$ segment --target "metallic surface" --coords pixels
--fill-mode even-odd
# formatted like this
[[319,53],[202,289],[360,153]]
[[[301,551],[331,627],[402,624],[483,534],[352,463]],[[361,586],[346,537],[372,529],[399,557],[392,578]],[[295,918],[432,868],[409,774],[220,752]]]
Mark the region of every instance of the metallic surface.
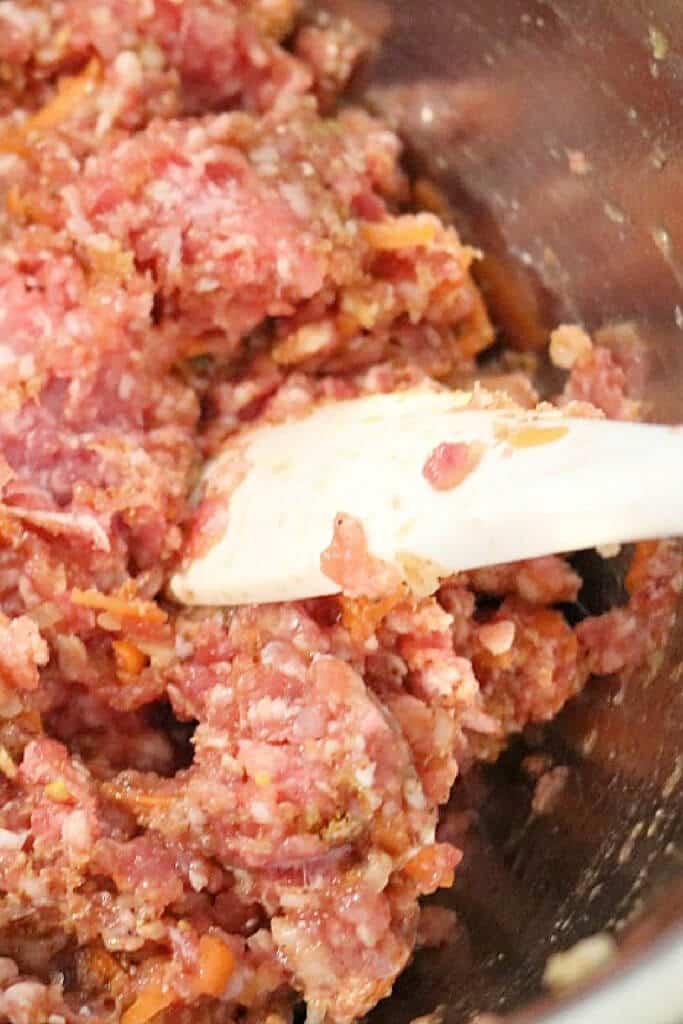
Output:
[[[382,39],[376,55],[358,77],[358,92],[393,121],[407,141],[413,167],[439,184],[455,207],[462,234],[486,250],[489,262],[483,281],[502,329],[518,344],[544,337],[550,326],[568,318],[593,328],[626,320],[647,340],[651,356],[647,392],[653,418],[683,421],[683,4],[676,0],[336,0],[328,5],[344,10]],[[373,1018],[379,1024],[402,1024],[445,1003],[447,1021],[465,1021],[475,1012],[508,1013],[565,1024],[677,1024],[683,1016],[683,633],[635,680],[598,681],[542,736],[528,737],[491,771],[469,779],[456,796],[448,826],[465,834],[465,864],[452,895],[444,897],[460,915],[457,941],[441,950],[422,953]],[[548,955],[606,927],[614,931],[622,953],[608,979],[560,1004],[542,995],[541,975]],[[529,811],[533,785],[520,768],[521,758],[538,744],[571,772],[553,812],[539,817]],[[501,293],[501,278],[514,285]]]

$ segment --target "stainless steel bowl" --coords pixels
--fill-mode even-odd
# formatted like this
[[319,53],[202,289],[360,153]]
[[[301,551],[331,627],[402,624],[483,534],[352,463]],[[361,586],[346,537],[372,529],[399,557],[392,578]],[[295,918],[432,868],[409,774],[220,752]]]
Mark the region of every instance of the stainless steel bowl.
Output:
[[[454,205],[462,234],[488,252],[494,275],[483,275],[500,326],[516,344],[544,335],[557,321],[579,321],[591,328],[628,321],[649,344],[648,394],[653,419],[683,421],[683,3],[679,0],[360,0],[334,0],[329,5],[348,14],[382,39],[376,54],[360,74],[355,88],[394,123],[408,143],[408,160],[442,188]],[[399,1024],[445,1003],[447,1022],[467,1021],[476,1012],[511,1013],[555,1024],[681,1024],[683,1012],[683,632],[634,680],[597,681],[541,736],[527,738],[492,770],[466,782],[455,799],[470,806],[464,865],[448,903],[458,909],[459,940],[440,951],[422,953],[373,1017],[377,1024]],[[542,971],[549,955],[605,928],[616,934],[621,952],[608,976],[563,1001],[542,996]],[[530,814],[530,784],[518,766],[527,744],[540,744],[572,772],[554,812],[540,817]],[[497,288],[501,276],[513,284],[512,295]]]

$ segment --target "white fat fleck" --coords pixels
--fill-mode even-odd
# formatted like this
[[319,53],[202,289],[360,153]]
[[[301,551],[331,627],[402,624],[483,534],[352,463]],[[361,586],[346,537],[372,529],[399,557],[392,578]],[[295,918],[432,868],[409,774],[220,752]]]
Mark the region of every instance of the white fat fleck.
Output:
[[18,369],[19,375],[22,380],[29,380],[35,373],[36,368],[34,356],[30,353],[27,353],[20,358],[18,364]]
[[67,221],[67,226],[69,230],[75,237],[80,238],[87,237],[92,234],[92,228],[83,213],[79,194],[75,186],[66,186],[61,191],[61,196],[64,201],[69,213]]
[[424,793],[420,784],[416,779],[409,779],[404,783],[403,790],[404,796],[409,806],[417,810],[423,810],[426,806],[426,801]]
[[272,818],[272,809],[269,805],[260,801],[252,801],[250,806],[252,815],[255,821],[262,824],[267,824],[271,822]]
[[139,49],[139,59],[142,66],[148,70],[162,70],[166,62],[166,58],[161,48],[154,43],[150,42],[146,42],[141,45]]
[[146,191],[149,196],[162,205],[166,204],[170,205],[174,200],[176,190],[169,182],[162,179],[157,179],[148,184]]
[[215,291],[219,288],[220,284],[219,279],[208,277],[202,277],[196,282],[195,291],[199,293],[207,293]]
[[276,148],[265,144],[251,150],[249,156],[251,163],[257,165],[262,169],[264,165],[276,166],[278,159],[278,154]]
[[217,239],[212,244],[212,252],[215,257],[219,259],[236,254],[247,253],[255,249],[255,243],[253,237],[247,234],[243,234],[234,233],[222,241]]
[[77,311],[68,311],[63,318],[63,327],[67,336],[73,337],[77,337],[81,334],[82,326],[82,314]]
[[304,190],[300,185],[283,183],[280,187],[280,192],[297,215],[303,219],[309,216],[311,209],[309,200]]
[[358,784],[361,788],[367,788],[371,787],[374,781],[376,767],[374,763],[370,763],[362,768],[357,768],[355,771],[355,777]]
[[352,748],[357,755],[362,755],[365,751],[366,746],[366,742],[365,738],[362,734],[358,733],[352,739]]
[[0,850],[8,851],[11,850],[20,850],[23,846],[28,836],[28,832],[24,830],[15,832],[0,827]]
[[189,866],[188,877],[191,885],[195,892],[199,892],[207,887],[209,880],[205,865],[201,861],[193,860]]
[[180,634],[177,634],[175,640],[175,651],[178,657],[181,658],[189,657],[194,652],[194,644]]
[[123,373],[120,379],[118,387],[118,392],[119,398],[123,401],[128,400],[132,394],[134,387],[134,378],[129,374]]
[[286,256],[281,255],[277,257],[276,264],[277,273],[279,277],[285,280],[289,278],[291,274],[291,260]]
[[10,176],[14,170],[20,166],[21,162],[20,158],[13,154],[10,154],[0,157],[0,176],[4,177],[6,176]]
[[205,141],[205,130],[202,126],[198,126],[190,129],[190,130],[187,134],[187,143],[190,148],[202,148]]
[[286,701],[282,698],[272,698],[267,696],[260,699],[254,704],[250,706],[247,715],[249,723],[261,723],[265,721],[279,721],[287,718],[291,716],[291,711]]
[[296,891],[289,892],[285,891],[280,896],[280,902],[283,908],[291,909],[295,909],[305,904],[305,895]]
[[608,544],[598,545],[595,549],[602,559],[610,559],[615,557],[621,552],[621,545],[618,543]]
[[26,26],[28,19],[28,11],[24,10],[22,5],[12,2],[8,2],[3,5],[3,21],[13,23],[16,28],[23,30]]
[[364,924],[362,923],[356,926],[356,934],[363,945],[367,947],[372,947],[376,944],[372,931]]
[[195,829],[203,828],[205,821],[205,815],[198,807],[190,807],[188,810],[188,823]]
[[61,833],[63,842],[74,849],[83,850],[87,848],[91,839],[90,829],[87,817],[84,811],[80,810],[76,810],[67,816],[62,825]]

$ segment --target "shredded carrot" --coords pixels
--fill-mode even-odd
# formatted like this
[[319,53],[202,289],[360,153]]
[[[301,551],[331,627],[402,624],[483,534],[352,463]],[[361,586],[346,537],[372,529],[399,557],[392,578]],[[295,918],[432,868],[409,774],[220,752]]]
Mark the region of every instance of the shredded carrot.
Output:
[[168,1007],[177,999],[176,995],[170,990],[164,989],[157,983],[153,982],[143,988],[134,1001],[121,1015],[120,1024],[144,1024]]
[[354,642],[362,645],[373,634],[380,623],[396,605],[407,597],[407,588],[404,583],[391,593],[378,599],[361,598],[340,597],[340,602],[342,614],[342,622]]
[[14,184],[7,190],[5,198],[5,205],[8,213],[17,218],[23,217],[25,211],[21,194],[18,185]]
[[360,329],[361,325],[357,317],[348,312],[343,311],[337,314],[334,321],[336,333],[341,342],[347,340],[358,334]]
[[0,153],[11,153],[26,158],[29,154],[29,148],[25,141],[21,126],[14,126],[5,130],[0,136]]
[[146,808],[165,807],[170,806],[174,799],[168,795],[158,794],[130,794],[130,805],[136,805],[142,809]]
[[135,813],[143,814],[150,809],[167,807],[172,803],[172,797],[167,794],[142,793],[126,785],[115,782],[105,783],[103,788],[109,798],[123,804]]
[[197,993],[217,997],[221,995],[234,971],[235,963],[233,952],[224,940],[214,934],[206,933],[199,939],[199,973],[197,983]]
[[85,608],[107,612],[117,617],[137,619],[148,623],[161,624],[165,623],[167,619],[167,614],[153,602],[135,599],[124,598],[113,595],[106,595],[96,590],[91,589],[87,590],[74,589],[71,594],[72,603]]
[[644,541],[636,544],[634,554],[629,569],[625,578],[625,586],[627,591],[631,595],[641,589],[649,573],[651,560],[656,551],[658,542],[656,541]]
[[424,847],[404,865],[404,871],[418,886],[424,892],[432,891],[438,887],[447,888],[453,884],[453,873],[449,872],[445,878],[442,873],[442,863],[437,844],[431,844]]
[[573,649],[577,646],[576,636],[567,623],[561,612],[551,608],[534,608],[531,614],[531,626],[540,636],[549,640],[560,641],[569,649]]
[[134,643],[124,640],[115,640],[112,645],[115,653],[116,662],[118,671],[127,674],[136,676],[139,675],[147,663],[147,659],[144,653]]
[[[53,198],[47,194],[29,190],[22,193],[15,183],[7,192],[5,198],[5,206],[8,214],[17,220],[24,222],[28,221],[40,223],[49,226],[55,226],[59,216],[57,207]],[[4,140],[0,137],[0,153],[4,147]]]
[[414,216],[410,215],[388,218],[380,222],[368,222],[363,225],[362,232],[365,241],[374,249],[387,251],[396,250],[408,247],[425,246],[432,244],[436,236],[438,224],[437,220],[431,215],[422,214]]
[[407,831],[403,828],[384,823],[380,820],[373,829],[372,836],[374,844],[386,852],[393,856],[398,856],[404,852],[410,841]]
[[88,254],[93,271],[100,276],[117,280],[124,280],[132,274],[135,268],[133,253],[124,250],[118,245],[114,245],[107,249],[102,249],[95,247],[90,247]]
[[101,68],[100,62],[94,57],[80,74],[61,78],[58,84],[57,93],[51,100],[24,123],[21,127],[22,134],[26,135],[36,132],[43,132],[52,128],[70,116],[93,89],[100,75]]
[[510,438],[510,443],[513,448],[520,449],[544,445],[559,440],[569,432],[566,426],[545,427],[537,426],[528,426],[521,428],[512,434]]
[[274,346],[271,352],[271,356],[275,362],[281,365],[291,365],[300,363],[307,359],[329,351],[335,345],[336,339],[334,324],[327,319],[320,322],[304,325]]
[[487,310],[480,293],[469,278],[472,303],[473,301],[472,311],[459,327],[457,342],[459,348],[466,357],[473,357],[492,345],[495,339],[495,332],[488,315]]
[[31,152],[26,140],[29,135],[42,133],[51,129],[69,117],[78,107],[95,86],[100,75],[101,65],[94,57],[80,74],[73,76],[64,76],[59,81],[56,95],[44,106],[25,121],[6,130],[0,137],[0,152],[10,152],[22,156],[26,156]]

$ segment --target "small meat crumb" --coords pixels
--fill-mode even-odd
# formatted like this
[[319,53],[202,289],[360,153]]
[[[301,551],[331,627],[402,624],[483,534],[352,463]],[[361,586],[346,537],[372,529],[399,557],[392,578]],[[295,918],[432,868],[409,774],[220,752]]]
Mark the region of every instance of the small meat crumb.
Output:
[[275,362],[281,365],[295,365],[315,356],[326,354],[333,348],[335,341],[335,330],[331,321],[324,321],[303,326],[280,342],[273,348],[272,357]]
[[532,800],[532,810],[536,815],[543,815],[551,813],[557,805],[560,796],[569,778],[570,770],[567,766],[558,766],[547,771],[538,778]]
[[498,656],[508,652],[511,648],[514,640],[515,632],[515,624],[510,620],[505,620],[481,626],[478,632],[478,637],[483,647],[493,655]]
[[596,547],[596,551],[601,558],[606,560],[617,557],[621,550],[621,545],[618,543],[614,543],[610,544],[604,544]]
[[601,932],[580,941],[568,950],[555,954],[548,958],[543,975],[543,983],[554,992],[562,992],[573,988],[582,983],[599,971],[607,967],[615,958],[617,950],[616,944],[612,936],[605,932]]
[[590,336],[578,325],[561,325],[551,333],[550,347],[549,351],[551,360],[554,365],[565,370],[570,370],[581,359],[591,353],[593,345]]
[[363,523],[351,516],[341,513],[335,516],[333,538],[328,547],[321,553],[320,562],[321,571],[338,585],[344,594],[350,597],[365,597],[374,599],[395,593],[402,582],[398,570],[389,563],[372,555],[368,549],[367,539]]
[[461,484],[464,480],[477,466],[483,453],[482,447],[474,444],[444,442],[435,447],[425,462],[422,472],[424,477],[433,489],[441,491],[451,490]]
[[454,938],[458,924],[456,912],[448,908],[436,905],[429,905],[421,908],[418,929],[416,944],[418,948],[437,948],[449,944]]

